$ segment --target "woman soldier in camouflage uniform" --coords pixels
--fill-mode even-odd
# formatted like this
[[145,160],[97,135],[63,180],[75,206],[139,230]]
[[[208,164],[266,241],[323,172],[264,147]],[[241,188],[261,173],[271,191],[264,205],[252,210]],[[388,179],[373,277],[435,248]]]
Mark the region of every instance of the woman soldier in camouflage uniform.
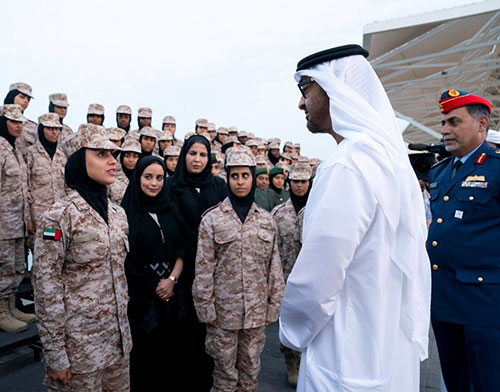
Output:
[[59,142],[62,136],[61,131],[62,127],[57,113],[48,113],[39,117],[37,142],[26,150],[25,161],[26,161],[28,178],[28,197],[30,218],[33,227],[29,232],[28,243],[28,247],[33,250],[33,236],[38,222],[41,215],[57,201],[65,197],[66,193],[64,178],[64,169],[67,159],[64,153],[59,147]]
[[31,229],[28,214],[26,166],[16,143],[22,132],[25,119],[22,114],[22,106],[15,104],[9,104],[0,107],[0,220],[1,224],[0,229],[0,330],[7,332],[22,332],[28,328],[27,323],[35,321],[34,315],[20,312],[15,306],[15,294],[24,276],[25,260],[25,242],[27,229]]
[[74,151],[68,159],[65,169],[66,185],[73,190],[43,214],[36,232],[33,271],[33,283],[39,332],[42,343],[47,372],[44,382],[48,390],[73,391],[129,391],[129,355],[131,347],[131,339],[127,313],[128,294],[124,268],[124,262],[128,249],[128,227],[127,218],[122,208],[108,200],[106,186],[115,180],[116,161],[111,152],[118,148],[109,140],[105,128],[92,124],[86,124],[80,127],[78,134],[78,143],[74,143]]
[[134,169],[139,159],[141,152],[141,147],[138,141],[131,139],[126,139],[121,148],[121,152],[119,158],[120,163],[117,168],[115,183],[108,185],[109,196],[112,201],[118,204],[120,204],[131,179],[133,174]]
[[284,290],[284,284],[278,248],[277,229],[270,214],[253,202],[255,185],[255,158],[248,148],[230,149],[226,161],[229,196],[221,203],[204,214],[199,230],[193,297],[199,320],[207,324],[206,351],[213,357],[215,364],[213,375],[214,380],[212,391],[257,391],[258,382],[257,377],[260,370],[260,355],[265,345],[265,326],[277,320]]
[[[302,232],[303,214],[311,186],[311,178],[312,170],[309,164],[305,163],[299,163],[292,165],[290,173],[290,199],[274,208],[272,212],[273,217],[278,229],[278,240],[280,255],[283,271],[285,281],[286,281],[294,265],[301,248],[300,240]],[[297,386],[298,373],[301,353],[293,350],[281,345],[281,351],[284,355],[287,368],[288,378],[289,383],[293,386]]]

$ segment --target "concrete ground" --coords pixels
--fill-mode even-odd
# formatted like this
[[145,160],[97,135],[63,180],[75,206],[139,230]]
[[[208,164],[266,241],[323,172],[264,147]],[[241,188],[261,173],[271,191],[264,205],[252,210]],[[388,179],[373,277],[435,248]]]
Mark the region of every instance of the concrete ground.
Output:
[[[44,375],[44,367],[42,363],[34,361],[32,350],[26,346],[0,355],[0,392],[33,392],[46,391],[41,383]],[[283,357],[279,350],[278,329],[278,324],[276,323],[268,327],[267,334],[267,342],[262,355],[262,369],[259,378],[259,391],[270,392],[293,391],[294,389],[288,385],[286,377],[286,370]],[[440,392],[439,361],[435,342],[431,333],[430,358],[423,362],[421,366],[421,385],[420,392]]]

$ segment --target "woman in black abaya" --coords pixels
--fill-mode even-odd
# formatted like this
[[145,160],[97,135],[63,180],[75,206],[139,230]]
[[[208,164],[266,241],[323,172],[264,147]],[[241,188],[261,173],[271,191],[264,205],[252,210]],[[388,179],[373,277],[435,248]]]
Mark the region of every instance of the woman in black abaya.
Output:
[[[179,283],[189,294],[187,301],[187,309],[188,317],[183,329],[184,341],[189,342],[183,351],[183,357],[185,375],[184,379],[188,381],[185,390],[209,391],[212,384],[213,361],[205,352],[205,325],[199,322],[195,312],[191,294],[191,288],[194,277],[194,263],[197,249],[198,229],[202,215],[205,211],[221,202],[227,195],[226,183],[219,177],[214,177],[211,173],[211,166],[210,162],[211,150],[209,141],[204,136],[194,135],[185,141],[181,151],[176,169],[173,175],[167,179],[167,185],[173,201],[187,226],[187,239],[188,247],[184,260],[184,269]],[[196,377],[190,376],[192,369],[196,369]]]

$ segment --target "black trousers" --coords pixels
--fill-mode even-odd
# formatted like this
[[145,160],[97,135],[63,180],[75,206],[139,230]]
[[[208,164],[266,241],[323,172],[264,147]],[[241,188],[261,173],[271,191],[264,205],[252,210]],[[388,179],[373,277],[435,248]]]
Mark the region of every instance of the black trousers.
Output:
[[448,392],[500,392],[500,329],[470,326],[436,321],[431,321],[438,349],[443,377],[447,388]]

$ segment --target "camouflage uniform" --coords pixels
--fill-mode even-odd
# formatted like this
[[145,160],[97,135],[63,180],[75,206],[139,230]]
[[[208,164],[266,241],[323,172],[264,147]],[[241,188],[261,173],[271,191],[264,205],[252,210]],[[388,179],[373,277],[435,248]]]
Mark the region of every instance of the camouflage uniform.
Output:
[[31,120],[27,119],[26,120],[23,125],[23,128],[20,136],[16,140],[16,149],[24,155],[28,147],[29,147],[36,143],[38,136],[37,132],[38,130],[38,124]]
[[122,200],[129,183],[129,179],[122,170],[118,170],[118,166],[117,168],[115,182],[107,186],[108,190],[108,198],[115,203],[120,204]]
[[[108,204],[108,225],[101,217],[75,190],[63,199],[57,202],[41,216],[36,236],[33,269],[33,283],[38,327],[48,372],[60,371],[69,368],[73,375],[82,375],[71,380],[78,384],[66,386],[68,390],[75,390],[80,382],[92,384],[103,378],[107,369],[117,371],[113,366],[121,368],[122,379],[114,382],[125,385],[124,390],[128,389],[128,360],[131,347],[131,338],[127,315],[128,294],[124,268],[124,261],[128,247],[128,225],[126,216],[122,208],[112,203]],[[46,377],[45,384],[50,388],[65,390],[62,385]],[[46,240],[45,229],[55,229],[56,236]]]
[[[53,204],[66,196],[66,192],[64,178],[64,169],[67,159],[63,151],[57,148],[52,160],[40,142],[38,142],[27,149],[25,157],[27,167],[29,215],[35,229],[40,216],[44,212]],[[33,250],[33,239],[30,235],[28,245]]]
[[265,324],[277,320],[284,290],[284,284],[279,255],[276,225],[268,212],[253,204],[243,225],[232,207],[231,201],[227,197],[222,203],[207,212],[200,223],[193,295],[195,306],[199,320],[206,323],[217,319],[217,327],[207,327],[206,350],[213,357],[215,362],[213,391],[234,391],[237,387],[247,391],[257,391],[257,378],[260,368],[260,357],[265,341]]
[[10,294],[15,292],[22,280],[24,275],[25,249],[24,251],[28,214],[28,195],[27,186],[26,165],[19,151],[13,148],[5,138],[0,137],[0,220],[0,300],[6,299]]

